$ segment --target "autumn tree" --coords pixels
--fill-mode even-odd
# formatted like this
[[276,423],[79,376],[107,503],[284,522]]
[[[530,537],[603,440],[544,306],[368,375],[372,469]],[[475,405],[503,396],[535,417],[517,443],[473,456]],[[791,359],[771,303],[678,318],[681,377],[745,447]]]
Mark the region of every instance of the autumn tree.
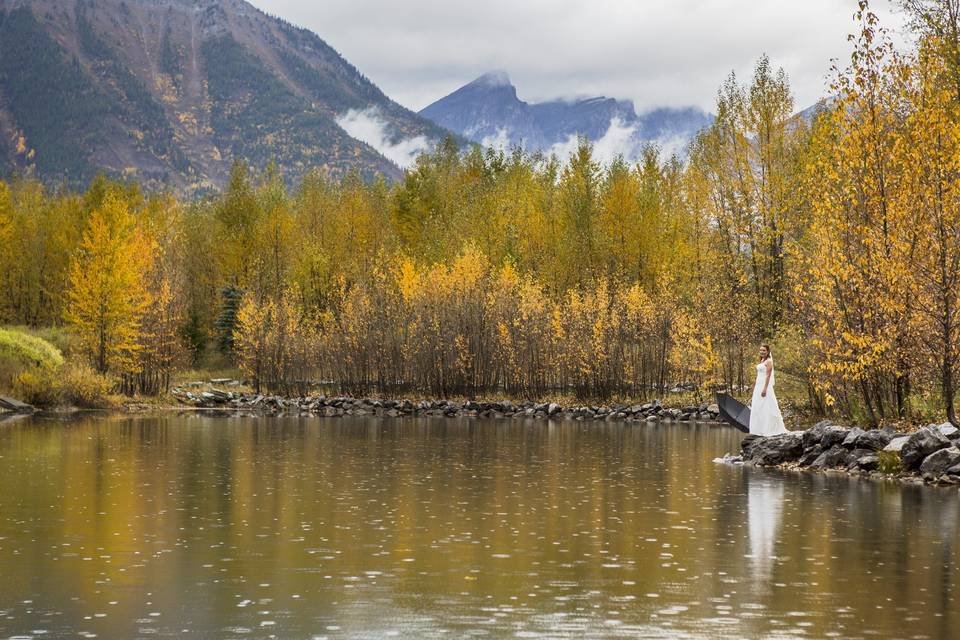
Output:
[[950,84],[942,82],[946,74],[940,45],[928,37],[923,42],[909,70],[910,76],[905,88],[910,108],[895,150],[901,158],[904,175],[902,187],[894,194],[894,205],[901,215],[907,216],[918,224],[917,245],[908,273],[912,291],[909,297],[909,311],[916,318],[915,334],[921,348],[938,371],[942,401],[948,420],[958,425],[955,404],[957,363],[960,358],[960,212],[960,106]]
[[847,385],[854,389],[868,421],[875,424],[884,416],[905,414],[909,379],[910,316],[907,309],[912,293],[909,276],[916,253],[920,228],[915,209],[896,206],[895,197],[903,185],[904,158],[898,151],[904,110],[902,84],[907,68],[877,25],[877,18],[862,1],[857,16],[860,25],[849,68],[835,70],[833,105],[816,130],[814,142],[816,153],[806,179],[811,206],[811,247],[805,261],[805,276],[799,287],[797,301],[804,309],[818,356],[811,364],[821,385],[834,394],[842,394],[851,411],[857,398],[847,396]]
[[143,315],[150,301],[145,282],[153,251],[151,244],[137,228],[135,219],[126,203],[114,193],[108,193],[92,212],[82,236],[78,252],[71,263],[68,280],[68,301],[65,317],[77,334],[83,349],[99,373],[136,371]]

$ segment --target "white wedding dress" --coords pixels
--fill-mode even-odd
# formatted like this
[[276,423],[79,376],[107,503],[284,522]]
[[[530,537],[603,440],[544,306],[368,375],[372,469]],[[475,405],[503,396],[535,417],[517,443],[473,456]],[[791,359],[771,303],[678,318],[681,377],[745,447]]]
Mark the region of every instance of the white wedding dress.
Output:
[[765,381],[766,371],[765,363],[761,362],[757,367],[757,376],[752,398],[749,428],[750,434],[769,436],[786,433],[783,418],[775,394],[775,371],[772,370],[767,392],[765,397],[761,395]]

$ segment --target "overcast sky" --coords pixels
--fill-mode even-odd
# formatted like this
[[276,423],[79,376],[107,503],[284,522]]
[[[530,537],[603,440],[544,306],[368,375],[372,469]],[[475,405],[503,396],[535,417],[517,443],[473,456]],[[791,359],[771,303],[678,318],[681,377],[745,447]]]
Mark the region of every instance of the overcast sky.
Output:
[[[757,58],[765,52],[789,73],[798,109],[814,103],[823,93],[831,58],[849,59],[850,46],[845,37],[854,29],[855,0],[472,0],[319,0],[252,0],[257,7],[316,32],[395,100],[416,111],[489,70],[502,69],[508,71],[521,99],[529,101],[589,95],[604,95],[633,100],[639,112],[654,106],[696,105],[711,111],[718,86],[731,69],[746,80]],[[902,20],[889,0],[873,0],[873,9],[898,39],[904,38]]]

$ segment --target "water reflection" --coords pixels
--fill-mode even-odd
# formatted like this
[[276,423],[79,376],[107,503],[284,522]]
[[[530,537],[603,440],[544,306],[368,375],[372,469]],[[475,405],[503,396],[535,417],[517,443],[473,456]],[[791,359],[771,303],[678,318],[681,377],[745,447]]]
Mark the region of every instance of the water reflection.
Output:
[[713,464],[714,457],[738,448],[739,433],[701,425],[644,425],[420,419],[215,419],[190,417],[86,419],[70,423],[29,418],[0,427],[0,635],[131,637],[314,637],[345,638],[550,637],[603,638],[886,637],[947,638],[957,622],[953,571],[957,558],[958,492],[827,477],[769,472]]
[[747,511],[750,557],[750,563],[753,570],[753,579],[758,587],[770,588],[771,570],[774,562],[777,537],[783,515],[784,484],[782,478],[750,473],[747,477],[748,491]]

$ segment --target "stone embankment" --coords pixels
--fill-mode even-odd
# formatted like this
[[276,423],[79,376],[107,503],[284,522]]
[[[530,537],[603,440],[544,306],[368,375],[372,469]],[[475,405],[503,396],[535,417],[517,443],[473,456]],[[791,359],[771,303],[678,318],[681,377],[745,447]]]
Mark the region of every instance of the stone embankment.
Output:
[[724,461],[764,467],[781,467],[817,470],[839,470],[852,475],[901,479],[907,481],[943,484],[960,484],[960,431],[949,423],[928,425],[912,433],[900,433],[890,427],[866,430],[839,426],[824,420],[806,431],[798,431],[765,438],[749,435],[743,440],[740,455],[727,457]]
[[479,417],[504,418],[545,418],[620,421],[716,421],[720,415],[717,405],[700,404],[674,408],[664,407],[660,401],[629,405],[615,404],[604,406],[587,405],[577,406],[563,406],[554,402],[477,401],[386,399],[316,396],[297,398],[212,389],[208,391],[197,392],[175,388],[172,393],[182,404],[198,408],[244,411],[273,415],[283,414],[327,416],[331,417],[349,415]]

